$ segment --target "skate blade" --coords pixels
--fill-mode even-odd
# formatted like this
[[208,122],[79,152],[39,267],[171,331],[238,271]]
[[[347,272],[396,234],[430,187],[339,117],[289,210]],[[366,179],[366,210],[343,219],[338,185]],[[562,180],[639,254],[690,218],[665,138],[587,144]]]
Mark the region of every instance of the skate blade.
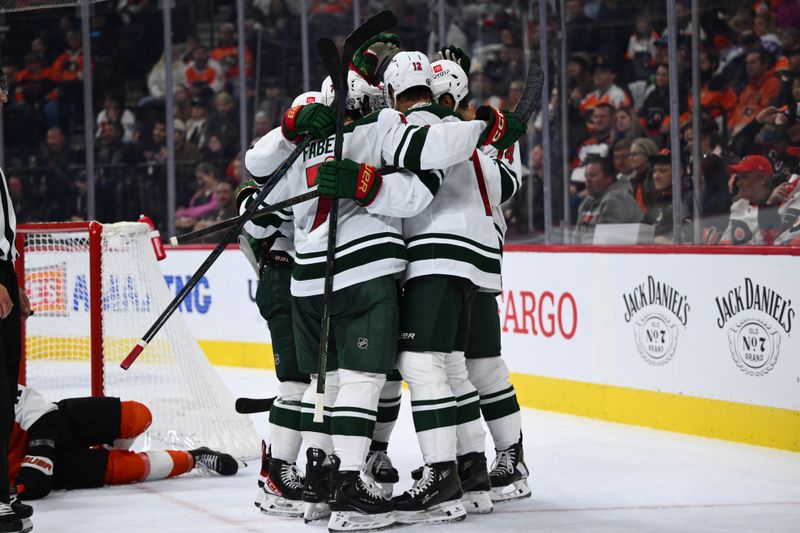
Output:
[[493,512],[493,502],[489,491],[472,491],[470,492],[466,492],[462,497],[462,502],[468,514],[487,514]]
[[332,514],[327,503],[306,503],[303,516],[306,524],[319,520],[327,518]]
[[397,521],[394,512],[375,514],[364,514],[356,512],[340,512],[332,512],[329,520],[328,527],[329,532],[366,531],[372,531],[386,529],[393,526]]
[[21,520],[22,524],[22,528],[21,533],[28,533],[33,530],[33,524],[31,518],[22,518]]
[[299,500],[292,500],[265,493],[265,497],[260,507],[262,513],[272,516],[294,517],[298,518],[304,515],[304,511],[305,503]]
[[254,503],[255,507],[260,509],[265,499],[266,495],[264,489],[263,491],[263,486],[259,486],[257,490],[257,495],[254,501]]
[[522,479],[504,487],[496,487],[491,489],[491,498],[494,503],[498,503],[512,501],[528,497],[530,497],[532,492],[526,479]]
[[407,524],[431,524],[457,522],[465,519],[467,514],[465,507],[460,500],[454,500],[435,505],[428,509],[419,511],[395,511],[398,523]]

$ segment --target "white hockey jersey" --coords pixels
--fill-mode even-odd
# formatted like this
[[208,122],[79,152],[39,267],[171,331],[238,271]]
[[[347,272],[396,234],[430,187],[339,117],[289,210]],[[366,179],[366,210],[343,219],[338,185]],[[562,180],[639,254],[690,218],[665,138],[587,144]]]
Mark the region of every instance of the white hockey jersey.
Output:
[[760,207],[752,204],[746,199],[740,199],[732,203],[730,210],[730,217],[729,224],[722,236],[720,244],[772,245],[780,229],[777,207]]
[[[409,262],[405,279],[434,274],[450,275],[469,279],[482,290],[497,291],[501,289],[500,268],[503,230],[501,226],[496,228],[496,215],[502,220],[502,212],[495,213],[495,209],[502,203],[503,183],[518,182],[518,171],[502,161],[488,156],[480,150],[474,150],[468,157],[445,169],[442,184],[432,201],[420,214],[403,220],[403,231],[409,255]],[[407,113],[409,123],[425,127],[441,123],[458,123],[462,119],[443,107],[433,103],[413,106]]]
[[[399,275],[405,268],[407,258],[399,217],[415,215],[429,202],[441,179],[439,171],[412,173],[400,169],[439,169],[467,159],[474,149],[485,125],[480,121],[438,125],[429,129],[408,125],[404,114],[385,108],[345,127],[343,157],[382,168],[383,182],[379,193],[368,207],[362,207],[350,199],[339,199],[334,291],[386,275]],[[295,262],[292,278],[292,294],[297,297],[323,294],[330,199],[324,197],[293,206]],[[319,165],[333,157],[334,135],[327,139],[312,141],[284,177],[285,186],[274,188],[267,197],[267,204],[273,204],[313,189]],[[278,143],[270,136],[281,133],[272,131],[246,153],[246,168],[255,176],[269,176],[296,147],[281,137]]]

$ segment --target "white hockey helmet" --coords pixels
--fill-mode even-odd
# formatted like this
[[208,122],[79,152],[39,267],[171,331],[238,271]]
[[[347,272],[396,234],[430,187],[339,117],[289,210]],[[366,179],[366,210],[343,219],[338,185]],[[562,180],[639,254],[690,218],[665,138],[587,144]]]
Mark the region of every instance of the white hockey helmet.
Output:
[[317,91],[310,91],[301,94],[296,97],[293,101],[290,107],[294,107],[300,105],[304,105],[312,103],[322,103],[322,93]]
[[[346,106],[346,110],[363,111],[365,99],[371,112],[387,107],[383,94],[383,87],[376,87],[371,85],[353,69],[348,72],[348,89]],[[333,106],[335,102],[335,88],[331,80],[330,75],[323,80],[322,89],[322,98],[321,103],[329,106]]]
[[433,75],[433,86],[432,88],[434,96],[437,101],[443,94],[450,94],[455,101],[454,108],[457,108],[461,102],[467,95],[469,91],[469,80],[467,75],[461,67],[456,63],[452,61],[442,59],[431,64]]
[[413,87],[424,86],[432,89],[433,83],[433,73],[431,65],[427,57],[422,52],[398,52],[386,68],[383,79],[387,104],[392,102],[390,96],[395,98],[403,92]]

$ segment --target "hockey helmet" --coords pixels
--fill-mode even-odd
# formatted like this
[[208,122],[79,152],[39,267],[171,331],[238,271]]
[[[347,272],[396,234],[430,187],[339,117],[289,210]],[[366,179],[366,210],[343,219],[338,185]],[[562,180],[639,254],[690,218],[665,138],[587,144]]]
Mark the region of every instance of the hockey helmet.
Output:
[[312,103],[325,103],[322,101],[323,97],[322,92],[314,91],[309,91],[301,94],[294,99],[291,105],[293,107],[300,105],[304,105]]
[[437,101],[443,94],[450,94],[455,101],[454,108],[457,108],[461,102],[467,95],[469,91],[469,83],[468,76],[458,64],[452,61],[442,59],[431,64],[433,75],[433,84],[432,88],[434,96]]
[[387,103],[394,103],[391,98],[395,98],[408,89],[418,86],[423,86],[432,89],[433,83],[433,72],[428,58],[422,52],[398,52],[388,65],[384,74],[384,91]]

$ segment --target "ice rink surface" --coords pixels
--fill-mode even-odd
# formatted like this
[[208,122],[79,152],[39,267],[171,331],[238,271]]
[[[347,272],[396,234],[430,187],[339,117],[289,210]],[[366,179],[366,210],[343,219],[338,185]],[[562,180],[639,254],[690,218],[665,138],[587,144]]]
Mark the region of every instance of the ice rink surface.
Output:
[[[726,533],[739,532],[800,533],[800,454],[658,431],[523,408],[526,462],[532,470],[533,498],[496,506],[492,515],[469,516],[465,522],[414,530],[444,533],[577,532],[637,532]],[[263,515],[253,506],[259,465],[254,461],[231,478],[207,477],[192,474],[170,480],[90,490],[53,493],[43,501],[35,502],[34,533],[271,532],[326,532],[325,522],[315,525]],[[402,475],[394,494],[411,485],[410,470],[422,463],[406,397],[388,452]],[[264,397],[277,388],[272,372],[229,368],[217,368],[235,396]],[[266,431],[266,415],[260,415],[254,419],[260,434]],[[487,441],[488,459],[492,460],[492,445]]]

